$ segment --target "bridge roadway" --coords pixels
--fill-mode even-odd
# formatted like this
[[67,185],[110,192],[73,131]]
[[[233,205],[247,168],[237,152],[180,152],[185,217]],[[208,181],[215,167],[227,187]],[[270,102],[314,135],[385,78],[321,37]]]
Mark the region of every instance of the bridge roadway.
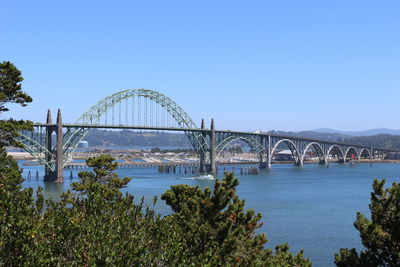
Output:
[[45,167],[45,181],[63,182],[63,169],[71,155],[92,128],[113,129],[148,130],[159,131],[177,131],[185,133],[199,157],[199,172],[204,173],[214,174],[216,170],[216,160],[231,143],[239,140],[247,144],[259,155],[259,168],[270,168],[273,155],[284,143],[290,149],[295,166],[302,166],[308,152],[312,150],[316,153],[321,164],[327,164],[334,154],[340,161],[345,162],[352,159],[368,158],[372,159],[385,157],[391,152],[400,152],[393,149],[370,147],[352,144],[292,136],[287,136],[269,132],[249,132],[225,130],[216,130],[213,119],[211,121],[210,128],[206,128],[203,119],[199,128],[190,117],[175,101],[163,94],[153,90],[140,88],[120,91],[104,98],[88,109],[76,122],[71,124],[62,122],[61,110],[58,110],[57,121],[53,123],[50,109],[47,114],[46,123],[34,123],[34,130],[22,132],[18,139],[29,153],[39,160]]
[[[211,129],[189,128],[185,129],[176,127],[169,127],[147,126],[136,126],[114,125],[99,125],[95,124],[91,125],[85,124],[62,124],[62,128],[75,128],[98,129],[110,129],[143,130],[162,131],[193,132],[208,133]],[[215,130],[216,133],[243,136],[247,135],[250,136],[254,136],[267,137],[292,140],[298,140],[310,142],[321,143],[332,145],[345,146],[361,148],[365,148],[365,146],[350,143],[329,141],[321,139],[308,138],[296,136],[286,135],[277,134],[269,132],[249,132],[243,131],[221,130]],[[389,149],[385,148],[376,148],[374,149],[384,152],[395,152],[400,153],[400,150]],[[54,124],[34,123],[34,127],[54,127]]]

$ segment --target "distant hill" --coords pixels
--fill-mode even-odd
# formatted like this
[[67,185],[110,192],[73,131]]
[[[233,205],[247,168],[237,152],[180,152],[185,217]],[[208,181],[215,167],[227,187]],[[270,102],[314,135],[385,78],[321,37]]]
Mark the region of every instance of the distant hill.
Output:
[[[90,146],[131,146],[141,146],[160,147],[164,146],[183,147],[192,147],[186,135],[183,133],[159,132],[155,131],[138,131],[124,130],[120,131],[110,130],[104,130],[92,129],[84,140],[88,141]],[[282,131],[271,131],[271,132],[284,135],[297,136],[307,138],[317,139],[335,142],[343,142],[357,144],[369,147],[370,146],[376,147],[400,149],[400,135],[384,134],[371,135],[376,130],[364,131],[364,132],[370,135],[361,136],[352,135],[339,131],[331,130],[331,132],[313,131],[288,132]],[[351,132],[354,133],[363,133],[361,132]],[[324,129],[316,129],[320,131]]]
[[321,128],[319,129],[311,130],[311,132],[328,133],[333,133],[351,136],[369,136],[381,134],[400,135],[400,130],[396,130],[383,128],[374,129],[361,131],[342,131],[325,128]]
[[335,142],[345,140],[343,139],[351,136],[347,135],[346,135],[338,133],[328,133],[324,132],[308,131],[293,132],[277,131],[270,131],[273,133],[285,135],[302,137],[307,138],[317,139]]
[[135,146],[145,146],[158,147],[162,146],[185,147],[190,147],[191,145],[188,139],[185,134],[181,133],[160,132],[152,131],[138,131],[124,130],[120,131],[106,130],[91,129],[85,139],[89,144],[91,146],[126,146],[130,147]]
[[357,144],[370,147],[369,146],[385,148],[395,149],[400,150],[400,135],[380,134],[379,135],[367,136],[358,136],[348,137],[344,139],[344,142],[348,143]]
[[[372,130],[360,132],[349,132],[354,134],[356,133],[360,134],[365,133],[365,136],[361,136],[346,134],[344,132],[332,130],[330,132],[308,131],[292,132],[276,131],[272,131],[272,132],[285,135],[297,136],[307,138],[317,139],[336,142],[342,142],[361,145],[369,147],[371,146],[374,147],[396,149],[400,150],[400,134],[379,134],[373,135],[374,131],[379,132],[380,128],[375,130]],[[321,130],[328,130],[330,129],[318,129]],[[396,130],[388,130],[391,131],[396,132]]]

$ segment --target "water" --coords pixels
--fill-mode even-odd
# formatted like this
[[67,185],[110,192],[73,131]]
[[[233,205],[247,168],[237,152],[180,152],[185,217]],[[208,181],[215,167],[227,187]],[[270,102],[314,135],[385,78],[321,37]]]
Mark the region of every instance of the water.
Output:
[[[262,213],[264,225],[259,231],[266,232],[269,241],[266,246],[272,248],[277,244],[288,242],[293,253],[303,249],[306,257],[310,258],[315,266],[333,266],[334,254],[344,247],[362,249],[358,231],[352,226],[355,220],[356,212],[360,211],[369,216],[368,206],[372,189],[372,182],[374,178],[387,178],[387,185],[400,180],[400,164],[377,164],[356,164],[352,167],[348,164],[331,164],[328,170],[325,166],[313,165],[307,165],[303,167],[294,167],[290,165],[273,165],[273,168],[258,175],[244,175],[236,174],[240,181],[238,192],[240,197],[246,199],[246,207]],[[150,206],[154,195],[160,195],[172,185],[179,184],[186,184],[202,187],[212,187],[215,180],[211,179],[196,179],[194,175],[174,174],[159,174],[155,168],[124,168],[117,170],[121,176],[128,176],[133,178],[125,190],[135,195],[138,201],[142,195]],[[48,196],[56,198],[60,192],[69,188],[69,179],[70,171],[65,171],[66,183],[60,185],[34,180],[36,170],[43,176],[43,168],[29,166],[32,174],[32,180],[24,182],[24,186],[44,186]],[[171,211],[160,201],[155,207],[161,214],[167,214]],[[27,176],[28,167],[25,167],[23,175]],[[76,181],[76,172],[73,173]],[[236,166],[237,172],[240,167]],[[232,166],[226,169],[231,170]]]

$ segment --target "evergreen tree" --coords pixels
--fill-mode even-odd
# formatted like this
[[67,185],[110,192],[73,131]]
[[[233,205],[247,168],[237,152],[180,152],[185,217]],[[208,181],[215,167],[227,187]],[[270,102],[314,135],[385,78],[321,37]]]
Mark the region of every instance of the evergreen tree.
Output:
[[[12,144],[17,145],[15,138],[18,134],[19,130],[31,128],[31,124],[23,121],[11,120],[0,120],[0,265],[11,266],[19,266],[26,261],[24,256],[33,245],[36,232],[36,226],[38,219],[38,215],[43,207],[43,198],[39,190],[35,203],[33,196],[33,190],[29,188],[22,189],[21,185],[23,181],[18,163],[6,153],[5,146]],[[9,62],[2,62],[0,65],[0,114],[9,110],[4,106],[8,103],[18,103],[24,106],[32,100],[28,95],[21,91],[21,85],[20,83],[23,79],[20,72],[14,65]]]
[[294,256],[288,252],[289,248],[287,244],[276,246],[275,255],[271,249],[264,249],[264,245],[267,241],[266,236],[262,234],[257,235],[256,230],[263,224],[259,222],[262,214],[257,214],[252,210],[244,210],[245,201],[239,199],[236,193],[236,188],[240,182],[229,172],[222,181],[216,181],[212,192],[209,188],[203,189],[186,185],[174,185],[161,197],[175,212],[164,220],[173,227],[173,234],[179,239],[180,247],[172,258],[170,265],[181,264],[215,266],[228,266],[232,265],[247,266],[311,266],[310,262],[303,257],[303,251]]
[[57,202],[48,201],[46,211],[43,215],[34,252],[28,255],[30,263],[36,266],[48,265],[55,266],[67,265],[72,266],[136,266],[140,265],[151,266],[155,261],[156,254],[151,251],[157,251],[154,247],[159,245],[155,241],[159,238],[151,236],[158,233],[157,223],[160,219],[152,209],[144,208],[142,202],[136,205],[133,196],[127,193],[124,195],[119,189],[123,188],[130,180],[129,178],[120,178],[113,171],[117,166],[112,157],[105,155],[95,158],[89,158],[86,163],[95,171],[79,173],[81,181],[72,183],[71,187],[73,191],[68,191],[62,195],[61,200]]
[[5,107],[5,104],[10,103],[17,103],[23,105],[21,106],[26,106],[26,104],[32,102],[32,98],[26,93],[21,91],[22,87],[21,83],[23,80],[21,73],[12,63],[8,61],[3,61],[5,62],[0,62],[0,112],[8,111],[9,109]]
[[371,211],[371,220],[360,213],[357,213],[357,219],[354,225],[359,232],[365,249],[359,253],[354,249],[341,249],[339,253],[335,255],[335,262],[337,266],[400,266],[400,183],[395,183],[389,188],[384,189],[385,181],[384,178],[382,181],[374,180],[373,187],[374,192],[371,193],[371,203],[369,207]]
[[[10,62],[5,61],[0,63],[0,117],[4,111],[5,112],[9,110],[6,106],[6,104],[13,103],[17,103],[23,106],[25,106],[32,101],[32,98],[24,92],[22,92],[21,82],[23,79],[19,70]],[[8,120],[0,120],[0,147],[11,145],[22,146],[15,141],[15,137],[18,136],[18,131],[23,130],[28,130],[32,128],[32,123],[24,121],[18,121],[12,119]]]

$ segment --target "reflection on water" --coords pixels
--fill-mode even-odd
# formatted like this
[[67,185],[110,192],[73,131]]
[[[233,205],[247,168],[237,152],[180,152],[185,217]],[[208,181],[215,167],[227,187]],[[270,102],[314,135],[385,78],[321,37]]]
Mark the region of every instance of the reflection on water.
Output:
[[[246,199],[246,207],[262,213],[264,224],[261,231],[266,232],[269,241],[266,246],[273,247],[278,243],[288,242],[294,252],[304,249],[305,255],[311,259],[315,266],[333,266],[334,254],[342,247],[354,247],[361,248],[359,235],[353,226],[356,212],[360,211],[368,215],[368,207],[373,178],[386,178],[388,186],[395,181],[399,181],[400,171],[400,164],[357,164],[353,166],[342,164],[331,164],[329,168],[317,165],[307,165],[303,167],[294,167],[290,165],[274,165],[271,170],[263,171],[258,175],[240,175],[240,167],[236,166],[235,170],[240,181],[238,192],[240,198]],[[117,171],[122,176],[127,176],[133,179],[124,190],[134,194],[138,202],[141,196],[145,196],[145,202],[152,207],[152,199],[154,195],[160,196],[174,184],[187,184],[201,188],[213,186],[215,179],[199,179],[194,175],[173,173],[165,174],[159,174],[156,168],[122,168]],[[64,172],[66,182],[62,184],[46,183],[34,179],[24,182],[24,185],[33,187],[42,186],[48,197],[56,198],[63,191],[67,190],[71,181],[77,181],[77,170],[72,171],[73,180],[69,180],[70,170]],[[165,215],[172,211],[160,200],[155,207],[157,211]],[[42,168],[33,166],[25,167],[23,174],[25,178],[29,170],[33,173],[37,171],[42,178],[44,173]],[[221,167],[217,178],[223,176]],[[227,166],[226,170],[233,170],[232,166]]]

